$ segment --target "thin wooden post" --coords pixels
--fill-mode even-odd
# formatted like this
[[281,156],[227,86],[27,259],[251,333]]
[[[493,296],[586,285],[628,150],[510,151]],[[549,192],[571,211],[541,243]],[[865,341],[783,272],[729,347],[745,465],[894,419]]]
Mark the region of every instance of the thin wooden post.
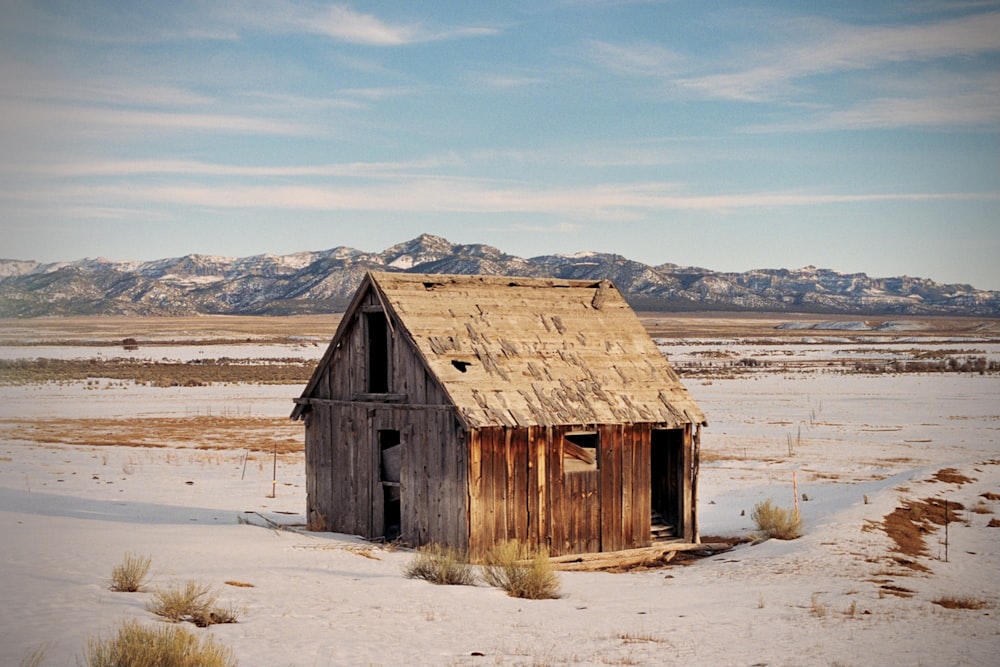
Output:
[[945,562],[949,562],[949,533],[950,511],[949,504],[947,500],[944,501],[945,507]]
[[273,462],[272,483],[272,489],[271,498],[276,498],[276,488],[277,482],[276,475],[277,453],[277,443],[275,443],[274,446]]
[[794,509],[796,521],[800,518],[799,501],[797,486],[796,472],[794,469],[792,472],[793,489],[794,503]]

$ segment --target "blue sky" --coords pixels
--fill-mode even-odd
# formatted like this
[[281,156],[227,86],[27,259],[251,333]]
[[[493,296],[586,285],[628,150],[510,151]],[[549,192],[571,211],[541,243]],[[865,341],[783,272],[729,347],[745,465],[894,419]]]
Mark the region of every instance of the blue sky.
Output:
[[906,274],[1000,291],[1000,1],[728,2],[563,0],[511,2],[360,2],[3,0],[0,23],[0,257],[49,261],[94,257],[152,259],[193,253],[238,256],[349,246],[374,252],[427,231],[458,243],[487,243],[521,257],[591,250],[614,252],[651,264],[670,262],[722,270],[816,266],[879,276]]

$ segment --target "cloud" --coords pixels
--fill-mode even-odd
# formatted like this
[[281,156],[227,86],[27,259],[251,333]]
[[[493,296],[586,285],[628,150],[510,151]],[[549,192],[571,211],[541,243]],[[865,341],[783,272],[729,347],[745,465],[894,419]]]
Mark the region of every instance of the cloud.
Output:
[[855,26],[818,19],[796,21],[806,38],[797,42],[747,55],[743,60],[750,63],[749,67],[726,72],[676,78],[675,83],[683,89],[710,97],[742,101],[763,101],[783,92],[795,80],[822,74],[870,69],[893,63],[916,63],[955,57],[967,58],[1000,52],[1000,12],[993,12],[917,25],[889,26]]
[[499,30],[489,27],[465,26],[450,27],[446,26],[438,27],[429,26],[420,21],[400,22],[389,22],[374,15],[358,11],[346,4],[322,5],[270,1],[255,3],[250,7],[240,4],[227,18],[238,23],[269,32],[292,32],[321,35],[337,41],[355,44],[389,47],[459,38],[497,34]]
[[588,59],[596,62],[610,70],[630,76],[644,76],[661,77],[678,72],[686,58],[679,53],[647,41],[628,44],[617,44],[596,40],[591,40],[585,44]]
[[362,185],[208,184],[199,183],[147,184],[138,182],[110,185],[70,185],[33,193],[26,191],[0,193],[0,200],[10,197],[23,203],[83,206],[88,202],[103,208],[113,201],[118,208],[140,207],[155,210],[160,207],[187,206],[221,209],[261,209],[297,211],[354,211],[406,213],[410,214],[437,213],[493,214],[498,213],[544,214],[575,218],[640,219],[651,213],[669,211],[701,211],[720,215],[750,208],[778,208],[880,202],[977,201],[1000,202],[1000,193],[889,193],[847,194],[783,191],[709,195],[685,194],[676,183],[601,184],[575,187],[539,189],[513,183],[409,175],[402,178]]
[[31,133],[55,133],[62,136],[81,135],[96,131],[114,130],[116,134],[128,131],[187,131],[235,134],[302,135],[315,134],[316,129],[300,123],[235,114],[151,111],[33,103],[25,104],[0,101],[0,114],[6,124]]
[[357,177],[378,178],[398,177],[400,173],[460,165],[460,159],[451,154],[440,154],[414,160],[387,162],[358,162],[295,166],[245,166],[176,159],[113,160],[56,163],[28,169],[37,175],[62,178],[105,176],[126,177],[154,175],[161,176],[199,176],[225,178],[293,178]]

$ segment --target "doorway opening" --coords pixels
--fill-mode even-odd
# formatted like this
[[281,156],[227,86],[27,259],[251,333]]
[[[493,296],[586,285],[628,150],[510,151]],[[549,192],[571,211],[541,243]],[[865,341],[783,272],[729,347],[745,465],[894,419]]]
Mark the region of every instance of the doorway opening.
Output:
[[651,499],[652,511],[651,531],[653,541],[678,538],[684,534],[683,514],[684,464],[684,429],[653,429],[651,435]]
[[401,535],[401,458],[402,448],[400,440],[400,432],[396,430],[379,430],[377,434],[380,454],[380,478],[383,497],[383,519],[382,534],[386,541],[393,541]]

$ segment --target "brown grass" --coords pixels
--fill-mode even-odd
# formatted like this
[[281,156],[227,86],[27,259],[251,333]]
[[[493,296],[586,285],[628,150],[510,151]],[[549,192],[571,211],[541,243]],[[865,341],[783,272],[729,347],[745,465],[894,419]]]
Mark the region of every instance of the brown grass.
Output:
[[57,444],[87,446],[184,447],[199,449],[235,449],[272,453],[276,448],[279,454],[293,454],[303,452],[302,425],[286,418],[203,416],[188,417],[145,417],[141,419],[120,419],[98,418],[76,419],[0,419],[0,438],[43,444]]
[[125,620],[114,635],[107,639],[96,638],[88,641],[84,661],[85,667],[235,667],[238,663],[231,649],[218,644],[213,636],[199,637],[184,628],[162,625],[155,627],[145,626],[134,620]]
[[237,623],[240,611],[233,607],[220,607],[216,604],[217,596],[208,585],[189,580],[184,585],[161,589],[156,589],[147,605],[147,610],[172,622],[188,621],[199,627],[205,627],[215,624]]
[[765,537],[786,540],[797,539],[801,534],[801,518],[796,510],[784,508],[775,505],[770,498],[757,504],[751,513],[751,517],[760,533]]
[[128,358],[56,359],[31,359],[0,360],[0,385],[14,385],[53,382],[65,382],[98,379],[125,381],[162,387],[177,386],[197,387],[218,383],[287,384],[303,384],[307,382],[317,362],[301,359],[200,359],[189,362],[153,362]]
[[916,500],[905,502],[885,517],[881,525],[885,532],[895,543],[897,552],[912,557],[927,556],[925,536],[934,530],[936,526],[944,526],[948,514],[948,520],[953,522],[961,520],[961,511],[965,509],[961,503],[948,501],[946,510],[945,501],[938,498],[927,498],[922,501]]
[[527,599],[554,599],[559,597],[559,580],[544,548],[534,549],[517,541],[506,541],[491,548],[484,557],[482,575],[485,582],[489,585],[503,589],[512,597]]
[[940,482],[961,485],[977,481],[961,473],[956,468],[944,468],[936,472],[933,479]]
[[972,596],[966,595],[959,596],[953,595],[945,595],[934,599],[933,598],[932,602],[948,609],[961,609],[978,610],[991,608],[991,605],[986,601]]
[[143,556],[137,556],[127,552],[122,562],[112,568],[110,590],[118,592],[137,592],[142,590],[151,564],[151,558]]
[[475,585],[478,580],[475,570],[469,561],[468,555],[453,548],[434,544],[421,546],[414,557],[407,565],[404,570],[404,576],[408,578],[420,579],[441,585]]

